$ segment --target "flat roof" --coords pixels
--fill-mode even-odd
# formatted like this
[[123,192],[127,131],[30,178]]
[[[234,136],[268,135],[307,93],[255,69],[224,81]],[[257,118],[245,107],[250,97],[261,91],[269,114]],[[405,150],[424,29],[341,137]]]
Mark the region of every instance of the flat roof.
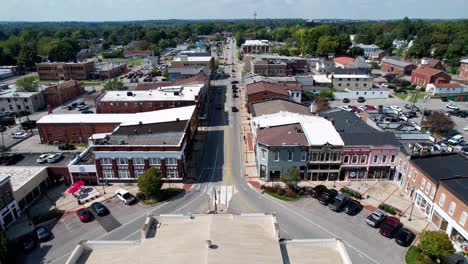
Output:
[[281,242],[281,246],[284,250],[282,251],[284,259],[288,259],[290,261],[285,263],[297,263],[320,264],[351,264],[351,260],[345,249],[345,248],[341,240],[335,239],[305,239],[301,240],[288,240]]
[[368,78],[366,79],[372,78],[368,75],[360,74],[353,75],[355,74],[333,74],[333,77],[334,79],[339,78],[357,78],[364,79]]
[[305,105],[295,102],[283,99],[275,99],[271,100],[252,103],[250,106],[252,116],[259,116],[276,113],[280,111],[290,112],[307,115],[312,115],[309,107]]
[[312,75],[312,77],[315,82],[322,83],[332,83],[332,80],[325,75],[321,74],[322,75]]
[[[124,91],[108,91],[97,101],[102,102],[128,102],[151,101],[195,101],[197,95],[199,95],[201,90],[204,85],[199,83],[198,85],[182,86],[174,86],[160,87],[156,89],[148,90]],[[126,94],[131,92],[131,96]]]
[[266,46],[270,45],[270,41],[266,40],[245,40],[244,44],[241,45],[261,46]]
[[[115,264],[140,263],[152,263],[156,261],[160,263],[222,263],[226,264],[243,263],[283,263],[283,260],[276,230],[276,220],[274,216],[262,214],[241,215],[210,214],[212,215],[202,215],[184,216],[178,215],[157,217],[158,221],[158,227],[154,238],[145,239],[138,243],[119,245],[117,243],[106,246],[98,246],[89,249],[78,259],[77,263],[106,263],[111,262]],[[209,239],[216,248],[209,248],[206,243]],[[101,243],[105,241],[95,241]]]
[[182,59],[181,57],[177,57],[172,60],[175,61],[181,61],[196,62],[200,62],[198,61],[204,62],[208,62],[213,58],[210,56],[186,56]]
[[26,184],[32,179],[47,168],[44,166],[10,166],[12,167],[6,166],[0,166],[0,175],[9,175],[13,191],[14,192],[18,190]]
[[136,125],[140,123],[145,124],[159,123],[181,120],[189,120],[194,112],[196,105],[180,107],[175,108],[146,112],[127,114],[55,114],[47,115],[38,120],[36,124],[71,124],[82,123],[86,124],[95,123],[117,123],[121,126],[127,126]]

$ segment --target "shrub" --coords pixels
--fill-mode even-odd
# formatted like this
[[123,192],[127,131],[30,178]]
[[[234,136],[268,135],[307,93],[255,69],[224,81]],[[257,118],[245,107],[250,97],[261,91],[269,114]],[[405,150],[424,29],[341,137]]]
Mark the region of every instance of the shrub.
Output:
[[433,261],[429,257],[421,253],[416,256],[416,260],[418,264],[433,264]]
[[146,200],[146,196],[143,192],[139,192],[136,194],[136,198],[141,201]]
[[452,255],[455,251],[453,245],[448,236],[444,231],[426,231],[420,235],[420,240],[419,247],[424,254],[432,258],[437,258],[446,257]]
[[344,187],[340,189],[340,192],[349,194],[351,196],[358,199],[362,199],[362,195],[361,194],[357,192]]
[[297,193],[293,190],[288,188],[288,189],[285,190],[284,196],[289,197],[296,197],[297,195]]
[[395,209],[391,206],[383,203],[379,205],[378,208],[385,211],[386,212],[392,215],[396,215],[397,213],[396,209]]
[[64,211],[55,208],[50,210],[46,213],[33,218],[32,221],[36,225],[43,222],[60,217],[64,214]]
[[281,195],[283,195],[285,192],[285,190],[281,188],[277,188],[276,190],[276,194]]
[[162,201],[167,200],[183,192],[184,191],[183,189],[173,188],[168,188],[166,189],[162,189],[159,196],[160,199],[158,200]]

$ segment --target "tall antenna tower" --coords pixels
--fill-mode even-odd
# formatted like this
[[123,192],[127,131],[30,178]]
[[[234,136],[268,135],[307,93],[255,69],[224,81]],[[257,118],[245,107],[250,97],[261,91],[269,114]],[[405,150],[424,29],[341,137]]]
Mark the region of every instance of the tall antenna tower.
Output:
[[253,32],[253,38],[255,41],[256,37],[256,21],[257,13],[255,10],[253,15],[254,17]]

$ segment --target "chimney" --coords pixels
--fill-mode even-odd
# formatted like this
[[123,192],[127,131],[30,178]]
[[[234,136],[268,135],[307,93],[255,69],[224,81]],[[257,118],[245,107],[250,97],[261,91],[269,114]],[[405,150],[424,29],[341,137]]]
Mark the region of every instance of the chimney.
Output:
[[53,110],[52,109],[51,105],[47,105],[47,109],[48,115],[51,115]]
[[139,125],[143,125],[143,122],[141,121],[139,121]]

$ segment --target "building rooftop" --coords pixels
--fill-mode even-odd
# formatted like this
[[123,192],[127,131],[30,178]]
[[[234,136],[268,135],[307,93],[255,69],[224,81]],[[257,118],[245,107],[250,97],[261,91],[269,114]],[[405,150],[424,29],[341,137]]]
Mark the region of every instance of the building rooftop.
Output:
[[440,184],[447,188],[451,193],[455,195],[466,204],[468,204],[468,176],[464,177],[462,177],[454,179],[446,180],[441,180]]
[[459,83],[433,83],[429,85],[432,85],[437,88],[459,88],[464,87]]
[[335,79],[340,78],[346,79],[344,78],[354,78],[364,79],[368,79],[372,78],[368,75],[364,74],[333,74],[333,78]]
[[144,91],[108,91],[102,96],[98,100],[98,102],[129,102],[152,101],[195,101],[197,96],[199,95],[203,85],[199,84],[200,85],[180,86],[176,86],[158,87],[160,88]]
[[[400,143],[393,133],[389,132],[382,132],[374,130],[373,131],[363,132],[341,132],[340,135],[346,145],[350,145],[357,146],[361,145],[363,146],[367,145],[368,146],[384,146],[389,145],[399,147]],[[370,126],[368,130],[371,130]]]
[[306,60],[305,58],[297,56],[284,56],[276,54],[267,53],[263,53],[261,54],[257,54],[245,55],[253,57],[258,60],[266,60],[270,59],[294,61],[297,60]]
[[170,82],[166,81],[166,82],[144,83],[138,83],[136,90],[146,90],[157,89],[161,87],[176,86],[183,85],[181,86],[195,85],[202,84],[204,85],[208,78],[204,73],[200,73],[196,75],[188,78],[180,79],[174,82]]
[[421,67],[414,70],[413,69],[413,73],[423,74],[424,75],[428,76],[432,76],[436,74],[443,73],[443,71],[436,69],[428,67]]
[[127,114],[55,114],[47,115],[38,120],[37,124],[73,124],[80,123],[113,123],[122,124],[119,126],[126,126],[137,125],[140,121],[144,124],[159,123],[174,121],[178,119],[181,120],[189,120],[192,116],[195,109],[195,105],[189,106],[167,109],[156,111]]
[[281,111],[286,112],[296,113],[306,115],[312,115],[309,107],[295,102],[283,99],[275,99],[266,101],[253,103],[250,106],[250,111],[253,117],[258,116],[266,115],[276,113]]
[[384,57],[382,60],[382,62],[388,63],[394,65],[401,67],[406,67],[415,64],[413,64],[409,62],[402,61],[389,57]]
[[110,136],[108,140],[106,145],[114,145],[147,146],[179,146],[181,143],[185,134],[184,132],[168,132],[166,133],[151,134],[147,133],[142,135],[138,134],[132,135],[119,135],[114,134]]
[[5,166],[0,166],[0,175],[9,175],[13,191],[14,192],[18,190],[44,170],[46,170],[46,166],[13,166],[9,167]]
[[109,71],[127,64],[126,62],[110,61],[108,62],[103,62],[95,63],[95,70],[98,71]]
[[268,91],[269,92],[275,93],[287,96],[289,96],[288,91],[288,86],[286,86],[278,84],[269,83],[264,81],[259,81],[261,82],[252,83],[247,85],[247,94],[250,95],[254,94]]
[[323,264],[336,264],[345,263],[350,264],[351,261],[341,240],[333,239],[306,239],[296,240],[286,240],[281,243],[283,259],[289,261],[284,261],[285,264],[294,263]]
[[300,124],[309,143],[309,144],[314,146],[319,145],[330,144],[340,146],[345,145],[332,123],[324,118],[317,116],[310,116],[286,112],[279,112],[277,113],[260,116],[253,118],[253,125],[257,128],[273,127],[278,126],[292,124]]
[[270,44],[271,43],[267,40],[245,40],[244,44],[241,45],[254,46],[269,46]]
[[263,76],[255,74],[246,74],[244,78],[244,81],[246,85],[262,81],[272,83],[279,83],[296,82],[296,77],[288,76]]
[[212,60],[212,57],[210,56],[190,56],[182,55],[184,56],[180,56],[173,59],[173,61],[180,61],[197,62],[208,62]]
[[459,62],[462,63],[468,63],[468,58],[464,58],[466,59],[463,59]]
[[450,154],[440,155],[416,156],[411,158],[411,162],[414,164],[436,183],[443,179],[455,177],[460,177],[464,176],[468,177],[468,159],[459,154],[451,153]]
[[350,63],[354,61],[354,58],[343,56],[341,57],[337,57],[332,60],[336,63],[342,64],[346,64]]
[[261,144],[272,146],[307,146],[308,142],[306,137],[302,129],[301,124],[293,124],[283,125],[272,127],[267,127],[259,129],[257,133],[257,141]]
[[336,130],[339,132],[343,132],[358,133],[367,132],[375,130],[368,125],[359,117],[355,114],[338,108],[333,108],[320,112],[319,115],[333,122]]

